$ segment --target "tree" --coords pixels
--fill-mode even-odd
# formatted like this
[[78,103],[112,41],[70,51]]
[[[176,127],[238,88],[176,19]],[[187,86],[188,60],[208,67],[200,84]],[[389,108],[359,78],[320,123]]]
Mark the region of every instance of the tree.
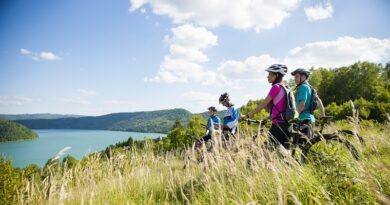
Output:
[[0,160],[0,204],[4,205],[13,204],[14,198],[17,194],[17,190],[21,187],[20,172],[12,166],[12,162],[9,158],[7,161],[5,157],[3,154]]

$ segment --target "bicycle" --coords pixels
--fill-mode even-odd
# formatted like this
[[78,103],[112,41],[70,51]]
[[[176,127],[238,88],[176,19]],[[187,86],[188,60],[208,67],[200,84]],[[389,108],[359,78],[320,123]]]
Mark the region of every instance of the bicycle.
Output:
[[[308,154],[312,154],[319,155],[313,149],[312,151],[313,146],[322,141],[328,142],[337,142],[341,144],[348,149],[351,155],[354,159],[359,160],[359,154],[357,150],[352,143],[338,134],[342,131],[337,131],[334,133],[322,133],[325,123],[327,123],[330,118],[329,116],[324,119],[326,120],[321,120],[321,127],[320,131],[313,131],[312,136],[308,136],[302,132],[306,129],[311,129],[309,124],[305,121],[297,121],[290,123],[293,131],[289,139],[293,139],[290,144],[291,156],[300,163],[304,163],[306,161]],[[265,126],[267,119],[259,120],[247,119],[246,121],[249,126],[252,123],[259,124],[258,133],[265,135],[266,136],[271,139],[272,135],[266,130]],[[257,134],[252,137],[255,141],[259,135]],[[350,133],[345,131],[347,130],[342,130],[344,134]]]

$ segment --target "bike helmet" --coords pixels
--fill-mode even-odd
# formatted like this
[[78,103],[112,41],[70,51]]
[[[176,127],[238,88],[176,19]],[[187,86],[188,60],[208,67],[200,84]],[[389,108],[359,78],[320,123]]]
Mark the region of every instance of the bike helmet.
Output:
[[229,98],[229,94],[225,92],[226,93],[221,94],[220,98],[219,96],[219,101],[220,103],[224,101]]
[[288,70],[287,66],[280,64],[274,64],[272,65],[266,69],[266,71],[275,73],[279,73],[284,76],[286,73],[287,75],[287,70]]
[[212,106],[207,109],[212,111],[217,112],[217,109],[213,106]]
[[294,77],[295,74],[302,74],[306,76],[307,79],[310,75],[311,74],[310,71],[307,70],[303,68],[299,68],[295,70],[291,73]]

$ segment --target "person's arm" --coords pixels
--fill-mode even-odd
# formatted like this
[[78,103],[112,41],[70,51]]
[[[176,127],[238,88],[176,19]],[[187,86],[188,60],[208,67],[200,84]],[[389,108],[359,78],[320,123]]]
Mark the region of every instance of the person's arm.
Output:
[[305,106],[305,101],[300,101],[299,105],[298,106],[297,110],[299,114],[304,110]]
[[302,86],[299,86],[297,97],[296,102],[297,100],[296,108],[298,113],[301,114],[302,111],[304,111],[305,107],[309,92],[309,86],[305,85],[300,85]]
[[246,118],[248,116],[250,117],[259,112],[266,107],[267,107],[267,105],[271,102],[272,98],[269,94],[263,101],[261,104],[260,104],[253,110],[246,114],[244,118]]

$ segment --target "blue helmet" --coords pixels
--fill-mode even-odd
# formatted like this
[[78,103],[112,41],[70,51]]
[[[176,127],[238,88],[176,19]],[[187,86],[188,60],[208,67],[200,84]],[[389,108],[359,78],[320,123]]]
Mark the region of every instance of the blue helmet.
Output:
[[291,73],[294,77],[295,74],[302,74],[306,76],[307,79],[310,75],[311,74],[310,71],[307,70],[303,68],[299,68],[295,70]]
[[216,107],[212,106],[207,109],[215,112],[217,112],[217,111]]
[[221,94],[220,98],[219,96],[219,101],[220,103],[224,101],[229,98],[229,94],[225,92],[226,93]]

